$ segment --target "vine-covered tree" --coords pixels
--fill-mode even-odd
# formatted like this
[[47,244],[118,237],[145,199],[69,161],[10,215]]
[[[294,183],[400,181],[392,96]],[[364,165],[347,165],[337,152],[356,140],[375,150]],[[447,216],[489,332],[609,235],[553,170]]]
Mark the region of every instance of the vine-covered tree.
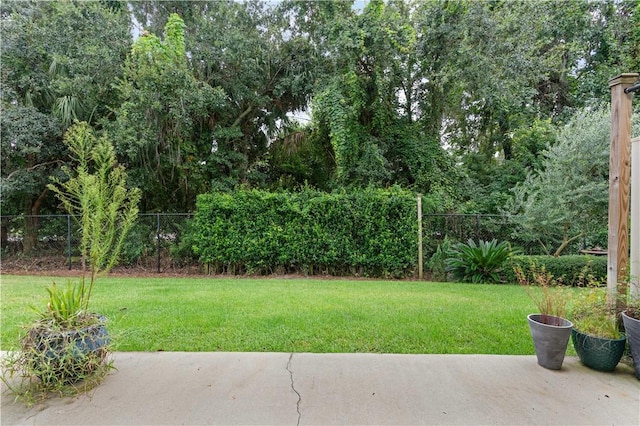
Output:
[[130,176],[144,193],[143,208],[149,210],[161,207],[173,210],[193,205],[196,195],[207,190],[207,161],[211,148],[211,141],[204,137],[201,130],[215,110],[223,106],[224,92],[194,78],[189,66],[185,48],[184,23],[177,14],[172,14],[166,24],[163,39],[149,33],[143,33],[133,44],[125,66],[125,75],[118,85],[123,102],[117,111],[117,119],[111,127],[119,153],[131,163]]

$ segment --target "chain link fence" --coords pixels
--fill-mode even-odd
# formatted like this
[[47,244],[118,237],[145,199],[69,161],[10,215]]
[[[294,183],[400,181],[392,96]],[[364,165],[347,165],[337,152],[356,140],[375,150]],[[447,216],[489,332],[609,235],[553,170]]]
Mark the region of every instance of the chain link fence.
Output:
[[[21,216],[0,216],[1,257],[3,268],[24,270],[81,269],[80,248],[80,234],[77,222],[70,215],[53,215]],[[119,266],[160,273],[168,271],[191,269],[202,270],[192,252],[187,230],[193,213],[157,213],[152,214],[140,214],[124,244]],[[423,258],[426,263],[446,237],[452,243],[474,239],[508,241],[525,254],[545,254],[540,243],[520,240],[513,220],[506,216],[478,214],[423,214]],[[586,239],[577,241],[566,249],[562,254],[577,254],[586,246]]]
[[[71,270],[81,268],[80,247],[80,231],[78,222],[70,215],[48,215],[32,216],[23,215],[19,216],[0,216],[1,257],[3,265],[16,266],[20,269],[58,269],[65,268]],[[195,261],[189,247],[181,245],[183,234],[189,220],[194,215],[187,213],[158,213],[154,214],[139,214],[137,219],[123,245],[119,266],[159,272],[192,266]]]

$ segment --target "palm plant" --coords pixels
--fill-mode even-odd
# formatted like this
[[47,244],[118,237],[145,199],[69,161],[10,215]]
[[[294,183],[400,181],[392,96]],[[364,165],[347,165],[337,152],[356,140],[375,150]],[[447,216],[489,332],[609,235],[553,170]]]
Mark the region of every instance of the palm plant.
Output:
[[500,273],[505,263],[512,255],[516,253],[511,247],[509,243],[505,241],[498,243],[497,240],[486,241],[480,240],[477,245],[471,238],[467,243],[458,243],[452,246],[448,253],[448,257],[446,260],[446,271],[451,273],[456,280],[464,282],[471,282],[475,283],[488,282],[500,282]]

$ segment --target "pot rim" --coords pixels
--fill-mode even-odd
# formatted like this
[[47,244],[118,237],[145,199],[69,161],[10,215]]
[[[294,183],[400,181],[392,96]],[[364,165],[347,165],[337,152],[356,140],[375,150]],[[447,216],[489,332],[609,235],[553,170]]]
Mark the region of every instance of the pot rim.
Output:
[[[528,314],[527,319],[533,322],[539,324],[550,327],[553,327],[561,329],[572,329],[574,325],[571,321],[565,318],[552,315],[546,315],[539,313]],[[538,320],[534,318],[532,318],[537,316],[540,317],[544,317],[560,319],[566,325],[561,325],[549,324]]]
[[598,339],[608,341],[612,341],[614,342],[626,340],[626,334],[623,332],[620,333],[620,338],[613,338],[615,339],[595,335],[593,334],[587,333],[580,330],[573,326],[573,330],[576,332],[594,339]]

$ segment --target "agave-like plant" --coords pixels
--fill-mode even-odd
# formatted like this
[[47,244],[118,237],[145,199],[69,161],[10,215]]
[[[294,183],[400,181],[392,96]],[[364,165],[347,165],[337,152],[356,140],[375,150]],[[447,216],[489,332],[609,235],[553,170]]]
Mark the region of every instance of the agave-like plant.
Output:
[[483,282],[500,282],[500,274],[504,264],[516,251],[512,248],[509,242],[504,241],[499,243],[495,240],[487,241],[480,240],[477,245],[471,238],[467,243],[458,243],[453,245],[449,251],[446,261],[446,271],[452,274],[455,279],[462,282],[482,283]]

